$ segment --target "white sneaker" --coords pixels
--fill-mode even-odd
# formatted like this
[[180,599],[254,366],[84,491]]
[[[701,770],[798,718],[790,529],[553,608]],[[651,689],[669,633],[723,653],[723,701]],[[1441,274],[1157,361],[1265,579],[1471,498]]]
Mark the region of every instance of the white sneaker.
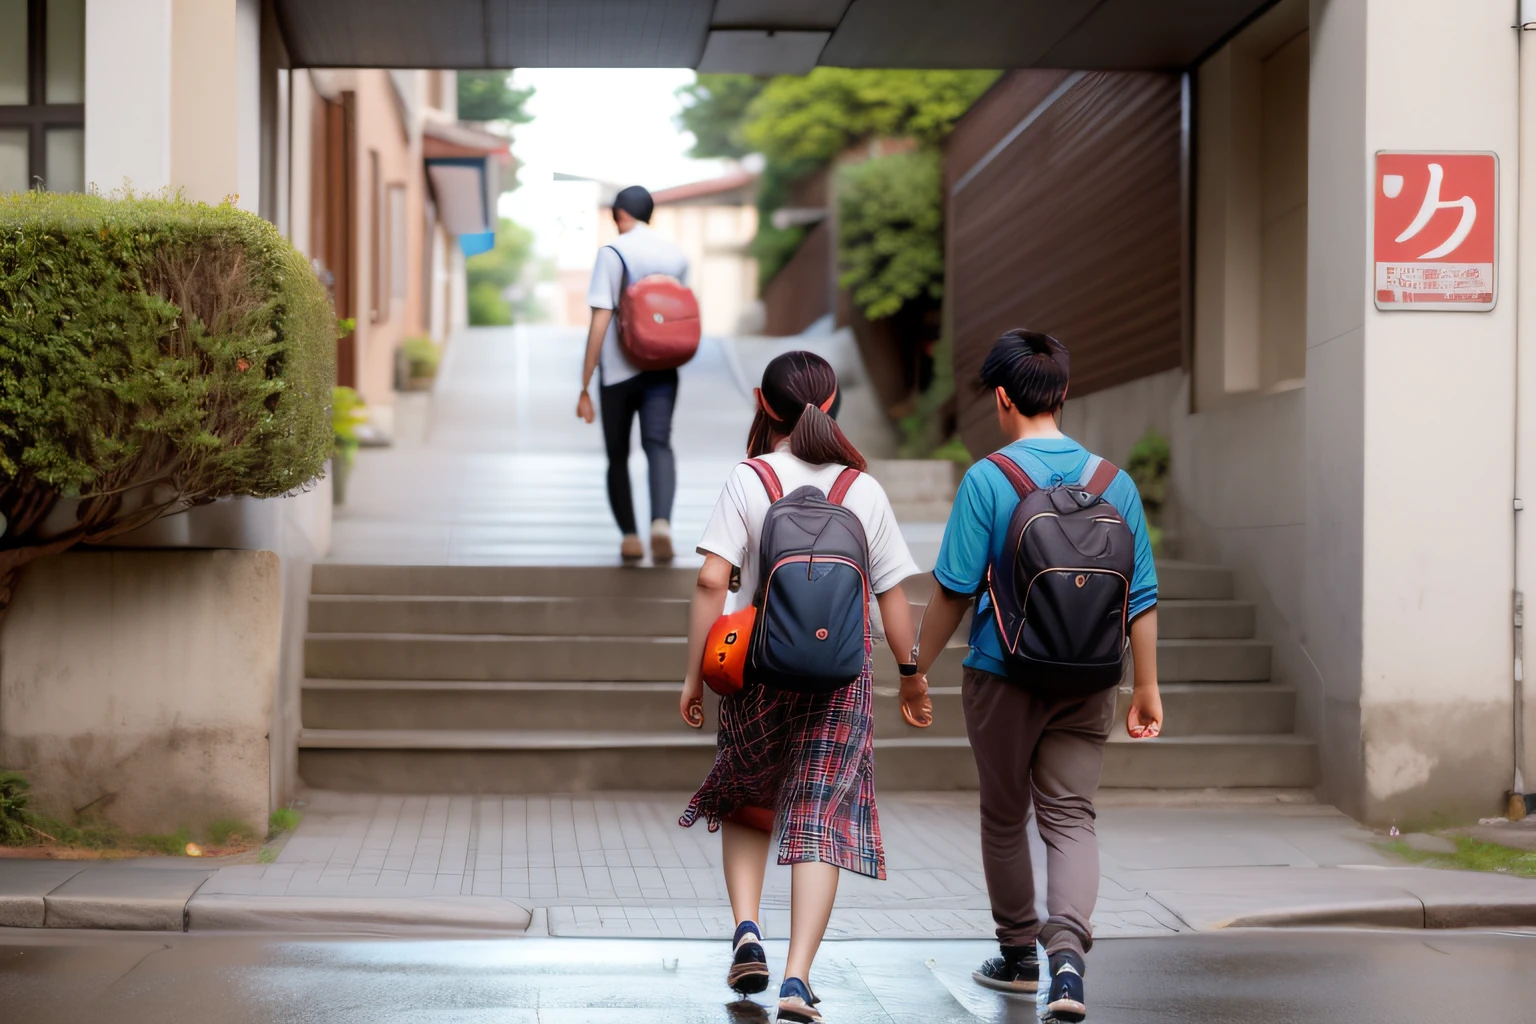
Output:
[[674,557],[674,550],[672,540],[670,524],[667,520],[658,519],[652,521],[651,528],[650,543],[653,562],[671,562]]
[[625,534],[621,542],[621,557],[626,561],[643,559],[644,555],[644,549],[639,536],[635,534]]

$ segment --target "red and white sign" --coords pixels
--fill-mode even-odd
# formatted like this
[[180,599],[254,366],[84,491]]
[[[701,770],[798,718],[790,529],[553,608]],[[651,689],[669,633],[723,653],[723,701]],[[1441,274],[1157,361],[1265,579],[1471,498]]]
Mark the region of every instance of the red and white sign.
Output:
[[1493,309],[1496,299],[1497,197],[1498,163],[1494,153],[1422,153],[1378,152],[1374,188],[1374,224],[1375,302],[1378,309],[1447,310],[1476,311]]

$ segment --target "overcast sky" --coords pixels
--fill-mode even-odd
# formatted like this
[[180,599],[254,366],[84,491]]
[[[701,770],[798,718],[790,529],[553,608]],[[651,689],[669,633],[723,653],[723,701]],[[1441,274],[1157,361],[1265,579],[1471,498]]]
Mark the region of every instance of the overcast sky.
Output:
[[672,121],[680,106],[673,90],[694,80],[694,72],[686,69],[518,69],[512,79],[517,87],[532,85],[537,89],[527,108],[535,120],[516,128],[513,150],[520,163],[520,187],[502,198],[501,212],[536,231],[540,253],[554,256],[561,248],[560,235],[582,211],[571,207],[574,202],[585,207],[585,190],[562,187],[551,179],[556,172],[586,176],[619,184],[641,184],[654,190],[714,176],[724,169],[719,161],[698,161],[685,156],[693,137],[680,132]]

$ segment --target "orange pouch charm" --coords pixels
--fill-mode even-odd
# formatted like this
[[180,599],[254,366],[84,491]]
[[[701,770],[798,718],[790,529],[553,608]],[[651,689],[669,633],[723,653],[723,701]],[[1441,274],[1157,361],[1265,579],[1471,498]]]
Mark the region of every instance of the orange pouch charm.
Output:
[[724,697],[738,692],[743,688],[746,658],[758,610],[751,605],[738,611],[722,616],[712,625],[705,643],[701,673],[704,682],[716,693]]

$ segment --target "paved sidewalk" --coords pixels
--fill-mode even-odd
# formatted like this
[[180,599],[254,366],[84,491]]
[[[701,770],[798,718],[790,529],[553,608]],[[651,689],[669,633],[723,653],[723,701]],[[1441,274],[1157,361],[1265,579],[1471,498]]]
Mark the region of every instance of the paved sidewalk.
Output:
[[[730,935],[732,922],[719,866],[719,836],[675,825],[686,795],[630,794],[533,797],[415,797],[312,793],[303,823],[272,864],[219,865],[179,860],[104,863],[0,860],[0,926],[387,933],[404,929],[547,934],[560,937],[718,938]],[[1352,925],[1415,928],[1536,926],[1536,882],[1507,877],[1396,866],[1372,846],[1374,836],[1334,810],[1288,794],[1129,794],[1103,793],[1099,821],[1103,867],[1094,928],[1100,938],[1164,935],[1247,926]],[[980,865],[975,794],[900,794],[880,800],[889,876],[885,883],[844,874],[829,933],[832,938],[987,938],[992,932]],[[787,935],[788,869],[774,865],[765,892],[765,928],[770,935]]]

